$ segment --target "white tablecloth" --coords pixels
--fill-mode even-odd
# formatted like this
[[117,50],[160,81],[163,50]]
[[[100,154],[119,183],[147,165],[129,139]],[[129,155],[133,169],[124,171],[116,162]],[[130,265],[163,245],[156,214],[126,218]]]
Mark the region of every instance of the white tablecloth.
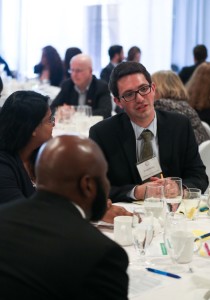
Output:
[[[136,261],[137,255],[133,246],[123,247],[128,254],[130,263],[128,270],[130,280],[129,287],[129,299],[132,300],[157,300],[162,299],[178,300],[176,299],[185,300],[196,300],[205,299],[204,296],[210,289],[210,259],[203,246],[199,254],[194,254],[193,261],[188,265],[186,265],[186,271],[180,273],[181,279],[176,279],[149,272]],[[148,258],[154,266],[150,267],[161,270],[166,270],[172,263],[170,257],[167,255],[163,255],[161,250],[160,243],[163,243],[163,233],[157,233],[148,249]],[[210,232],[210,217],[205,213],[200,213],[197,220],[193,221],[188,221],[188,229],[192,230],[193,233],[198,235],[203,233]],[[102,232],[113,240],[113,229],[103,227]],[[127,210],[132,211],[134,206],[138,206],[135,204],[119,203],[116,205],[123,205]],[[210,247],[210,238],[207,242]],[[189,271],[189,265],[191,269]]]

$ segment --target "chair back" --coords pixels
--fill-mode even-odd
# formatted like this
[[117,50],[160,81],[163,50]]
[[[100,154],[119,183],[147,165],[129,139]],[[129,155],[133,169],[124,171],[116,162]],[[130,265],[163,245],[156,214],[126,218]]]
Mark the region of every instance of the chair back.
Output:
[[201,122],[207,133],[210,139],[210,126],[208,125],[209,124],[203,121],[201,121]]
[[[199,152],[204,165],[206,166],[206,173],[208,177],[210,183],[210,140],[208,140],[204,142],[199,145]],[[210,185],[209,186],[210,188]]]

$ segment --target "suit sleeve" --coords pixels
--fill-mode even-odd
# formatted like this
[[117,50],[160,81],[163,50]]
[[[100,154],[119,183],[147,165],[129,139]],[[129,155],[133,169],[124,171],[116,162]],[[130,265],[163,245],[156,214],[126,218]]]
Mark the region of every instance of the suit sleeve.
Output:
[[107,84],[101,81],[100,81],[98,86],[97,88],[96,105],[93,109],[93,115],[101,115],[105,118],[107,118],[111,116],[112,106],[111,95],[108,89],[108,88]]
[[[119,171],[121,174],[123,165],[120,169],[115,164],[113,173],[113,165],[111,161],[110,161],[113,156],[113,149],[111,144],[103,139],[104,134],[100,135],[97,130],[95,126],[91,127],[89,133],[89,137],[97,143],[103,152],[108,163],[109,167],[108,173],[108,177],[111,183],[110,193],[109,196],[113,203],[120,202],[131,202],[134,200],[126,195],[137,185],[135,184],[131,184],[117,185],[113,185],[113,181],[116,181],[114,177],[119,177]],[[115,175],[112,174],[115,173]]]
[[66,93],[66,89],[62,87],[60,92],[59,93],[53,101],[50,107],[53,113],[54,111],[55,113],[55,109],[59,106],[61,106],[65,103]]
[[185,68],[182,68],[179,74],[178,74],[180,78],[184,85],[186,82],[187,82],[190,76],[190,74],[188,74],[188,70],[184,67]]
[[[128,264],[128,259],[127,255],[123,249],[117,245],[112,246],[106,251],[90,274],[89,274],[87,282],[85,284],[84,288],[86,291],[87,299],[114,300],[124,300],[128,299],[128,276],[126,272]],[[94,284],[95,288],[91,290],[90,286],[93,286]],[[98,295],[98,298],[95,297]]]
[[106,82],[109,83],[109,79],[110,75],[105,68],[101,71],[100,76],[100,78]]

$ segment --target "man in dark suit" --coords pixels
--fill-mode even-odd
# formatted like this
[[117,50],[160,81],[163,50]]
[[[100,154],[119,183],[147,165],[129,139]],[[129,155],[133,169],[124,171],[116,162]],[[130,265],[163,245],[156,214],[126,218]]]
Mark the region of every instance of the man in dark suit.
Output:
[[104,68],[102,70],[100,74],[100,78],[109,83],[110,76],[112,71],[116,65],[123,61],[124,57],[124,53],[123,48],[121,45],[114,45],[109,48],[108,52],[110,60],[109,64]]
[[40,151],[36,162],[37,190],[34,196],[29,199],[15,201],[0,208],[0,265],[1,299],[47,299],[91,299],[120,299],[127,299],[128,279],[126,272],[128,258],[124,250],[117,244],[104,235],[96,228],[87,221],[89,220],[96,221],[102,217],[106,209],[106,201],[109,189],[109,182],[106,176],[107,164],[101,151],[95,143],[88,139],[80,138],[76,136],[61,136],[50,140]]
[[179,76],[184,84],[188,81],[195,70],[200,64],[206,60],[208,55],[206,46],[204,45],[198,45],[193,48],[194,65],[185,67],[183,67],[179,73]]
[[[90,129],[90,138],[96,141],[101,148],[107,160],[109,168],[108,175],[111,185],[110,197],[113,202],[126,201],[131,201],[135,199],[143,199],[146,185],[144,176],[150,169],[142,169],[143,165],[140,160],[140,152],[141,148],[144,143],[141,137],[141,133],[147,128],[152,134],[151,144],[153,148],[153,156],[152,161],[146,161],[151,164],[152,170],[160,170],[153,174],[146,180],[155,181],[159,184],[164,184],[164,179],[160,179],[158,175],[161,171],[164,177],[182,177],[184,187],[195,187],[199,188],[204,192],[208,185],[208,180],[205,169],[198,152],[198,148],[190,122],[184,115],[160,111],[155,111],[154,106],[155,85],[151,80],[151,76],[142,64],[134,62],[123,62],[114,69],[111,76],[109,87],[114,96],[114,100],[116,104],[123,108],[125,112],[114,116],[97,124]],[[155,163],[154,167],[151,163]]]
[[100,115],[106,118],[111,116],[112,107],[111,96],[108,87],[107,83],[101,80],[96,78],[92,73],[92,62],[91,58],[87,55],[82,53],[74,56],[71,60],[70,63],[71,78],[65,81],[62,86],[60,92],[54,100],[51,105],[51,109],[54,111],[56,107],[63,105],[64,103],[70,105],[88,105],[92,107],[92,111],[93,115]]

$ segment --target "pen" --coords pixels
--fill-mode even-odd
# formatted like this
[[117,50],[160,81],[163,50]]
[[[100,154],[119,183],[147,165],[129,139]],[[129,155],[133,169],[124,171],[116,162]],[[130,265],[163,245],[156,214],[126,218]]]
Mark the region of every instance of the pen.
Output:
[[195,238],[195,241],[198,241],[200,237],[201,240],[202,239],[209,237],[210,237],[210,233],[206,233],[206,234],[200,236],[199,238]]
[[162,275],[178,279],[182,278],[178,275],[174,274],[159,270],[151,268],[146,268],[148,271]]
[[206,251],[208,255],[209,257],[210,255],[210,251],[209,247],[207,243],[204,243],[204,246]]
[[201,212],[204,212],[209,210],[210,209],[206,206],[202,207],[198,210]]

